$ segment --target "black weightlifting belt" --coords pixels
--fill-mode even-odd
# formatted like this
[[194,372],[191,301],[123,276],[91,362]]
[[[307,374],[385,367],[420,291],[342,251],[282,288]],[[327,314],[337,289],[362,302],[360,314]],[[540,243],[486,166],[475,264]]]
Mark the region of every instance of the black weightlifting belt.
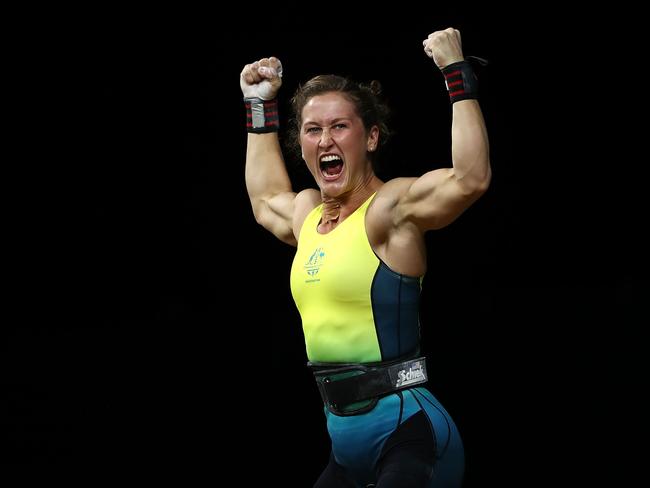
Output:
[[[356,414],[372,409],[376,405],[377,399],[390,393],[427,382],[427,378],[425,356],[413,359],[373,364],[339,363],[327,363],[309,362],[308,366],[312,369],[322,399],[329,410],[338,415],[345,415]],[[345,406],[368,400],[374,400],[364,407],[350,411],[343,410]]]

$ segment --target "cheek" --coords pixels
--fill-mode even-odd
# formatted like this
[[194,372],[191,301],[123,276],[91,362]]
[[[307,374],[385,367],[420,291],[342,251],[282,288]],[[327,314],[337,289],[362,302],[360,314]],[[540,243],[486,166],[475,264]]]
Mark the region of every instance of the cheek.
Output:
[[302,137],[300,138],[300,142],[301,148],[303,153],[309,152],[314,150],[315,145],[313,141],[308,137]]
[[365,144],[365,140],[360,133],[356,133],[349,131],[340,135],[337,139],[338,144],[345,147],[349,149],[353,149],[357,146],[361,144]]
[[310,171],[312,171],[311,165],[310,165],[309,161],[313,161],[316,157],[317,151],[317,147],[306,138],[301,138],[300,143],[301,156]]
[[307,162],[314,163],[318,156],[319,151],[318,142],[314,143],[314,142],[307,139],[302,142],[301,148],[303,159]]

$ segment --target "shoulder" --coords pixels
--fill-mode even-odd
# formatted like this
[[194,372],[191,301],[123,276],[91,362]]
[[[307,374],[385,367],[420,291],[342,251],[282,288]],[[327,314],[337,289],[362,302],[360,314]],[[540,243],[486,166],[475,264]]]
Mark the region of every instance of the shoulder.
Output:
[[308,214],[317,206],[323,202],[319,191],[314,189],[304,189],[296,195],[294,207],[293,229],[296,240],[298,239],[301,228]]
[[387,213],[391,213],[401,199],[407,192],[417,178],[413,177],[401,177],[390,180],[381,186],[369,208],[368,213],[380,218],[386,218]]
[[396,220],[395,215],[399,203],[416,179],[409,177],[400,177],[388,181],[379,188],[375,197],[369,207],[366,216],[366,228],[371,242],[376,243],[384,242],[387,237],[394,229]]
[[304,212],[308,213],[314,208],[322,202],[321,193],[317,190],[309,188],[301,191],[296,195],[295,204],[295,208],[296,212]]
[[396,272],[412,276],[421,276],[426,268],[423,236],[416,226],[405,220],[402,216],[404,199],[417,179],[412,177],[392,179],[380,188],[366,216],[366,230],[369,242],[373,250],[381,260]]

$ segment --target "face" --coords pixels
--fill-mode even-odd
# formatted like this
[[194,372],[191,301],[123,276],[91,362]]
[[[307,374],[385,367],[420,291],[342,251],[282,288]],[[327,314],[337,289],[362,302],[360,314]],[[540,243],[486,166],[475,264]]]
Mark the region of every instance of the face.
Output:
[[304,159],[317,184],[326,195],[336,197],[360,187],[372,174],[372,166],[367,152],[376,150],[379,131],[376,126],[367,132],[362,121],[356,113],[354,104],[344,97],[341,93],[332,92],[310,98],[302,111],[302,124],[300,132],[300,141]]

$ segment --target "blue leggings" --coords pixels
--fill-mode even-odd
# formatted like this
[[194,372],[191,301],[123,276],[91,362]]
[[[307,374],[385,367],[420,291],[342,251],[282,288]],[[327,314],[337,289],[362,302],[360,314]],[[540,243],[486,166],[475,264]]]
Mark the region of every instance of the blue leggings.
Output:
[[462,486],[464,467],[464,453],[460,435],[450,416],[430,392],[423,388],[411,388],[381,398],[375,408],[366,413],[349,416],[339,416],[325,410],[329,434],[332,441],[332,451],[329,463],[313,488],[364,488],[368,486],[379,488],[457,488]]

